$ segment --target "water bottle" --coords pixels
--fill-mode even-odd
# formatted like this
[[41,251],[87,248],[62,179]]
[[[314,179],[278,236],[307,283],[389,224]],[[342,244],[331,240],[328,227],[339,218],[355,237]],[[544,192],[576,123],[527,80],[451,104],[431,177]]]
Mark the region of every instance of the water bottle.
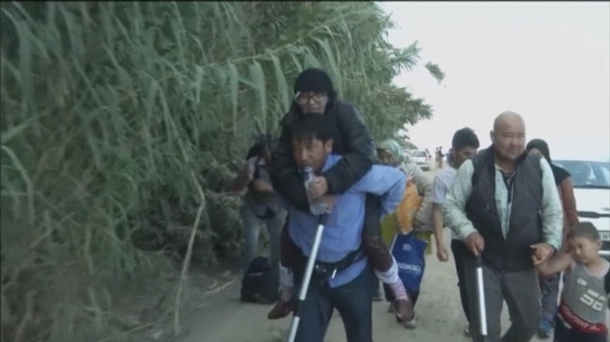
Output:
[[312,168],[308,166],[304,170],[305,175],[304,180],[304,184],[307,194],[310,210],[313,215],[321,215],[325,213],[327,208],[325,202],[323,201],[323,197],[318,198],[314,199],[310,197],[309,190],[309,184],[313,179],[315,175]]

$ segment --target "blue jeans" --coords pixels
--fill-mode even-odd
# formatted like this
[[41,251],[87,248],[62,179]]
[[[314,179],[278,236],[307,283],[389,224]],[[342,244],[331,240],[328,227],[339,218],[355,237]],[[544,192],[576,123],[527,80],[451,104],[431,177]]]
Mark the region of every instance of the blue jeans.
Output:
[[260,230],[262,225],[266,226],[268,230],[270,238],[270,259],[273,266],[278,265],[280,258],[280,233],[285,221],[287,213],[285,210],[281,209],[276,212],[275,216],[269,219],[259,219],[247,206],[243,206],[241,210],[243,225],[244,247],[244,263],[243,267],[244,273],[248,266],[248,265],[254,258],[258,256]]
[[557,312],[558,305],[559,291],[560,274],[556,274],[552,276],[547,278],[539,278],[539,281],[541,293],[541,323],[545,323],[549,324],[549,328],[553,329],[554,323],[554,318]]
[[[372,301],[375,275],[369,265],[355,279],[348,283],[331,289],[326,281],[322,286],[313,274],[305,300],[299,307],[300,320],[295,342],[323,342],[334,308],[340,313],[345,329],[347,342],[372,342]],[[301,281],[300,277],[295,277],[295,294],[298,293],[298,287]]]

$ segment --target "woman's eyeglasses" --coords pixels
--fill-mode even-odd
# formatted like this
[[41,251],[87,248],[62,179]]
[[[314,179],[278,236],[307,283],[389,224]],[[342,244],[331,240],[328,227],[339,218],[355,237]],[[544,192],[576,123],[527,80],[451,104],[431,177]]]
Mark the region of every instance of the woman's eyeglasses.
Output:
[[295,96],[294,100],[297,104],[301,105],[305,105],[306,104],[312,99],[315,103],[320,104],[324,102],[324,101],[328,99],[328,96],[324,93],[304,93],[298,92]]

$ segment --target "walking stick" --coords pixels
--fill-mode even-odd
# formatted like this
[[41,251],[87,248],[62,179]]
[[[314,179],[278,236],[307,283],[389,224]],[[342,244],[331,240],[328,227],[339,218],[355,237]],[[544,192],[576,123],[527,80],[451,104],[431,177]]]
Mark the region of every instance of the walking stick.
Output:
[[326,213],[318,217],[318,224],[311,252],[308,258],[299,293],[298,299],[289,331],[288,342],[295,342],[296,335],[300,320],[300,310],[301,304],[305,301],[308,289],[311,279],[315,262],[317,258],[318,251],[321,241],[324,229],[326,217]]
[[484,290],[483,271],[481,255],[480,254],[476,256],[476,265],[477,287],[479,308],[480,326],[480,330],[481,336],[486,337],[488,333],[487,332],[486,310]]

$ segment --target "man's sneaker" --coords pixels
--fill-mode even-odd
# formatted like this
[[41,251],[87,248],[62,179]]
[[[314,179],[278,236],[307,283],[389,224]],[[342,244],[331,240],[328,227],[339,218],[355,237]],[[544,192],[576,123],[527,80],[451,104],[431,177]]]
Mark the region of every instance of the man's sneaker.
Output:
[[551,336],[551,332],[553,328],[551,322],[544,320],[543,320],[538,330],[538,337],[542,339],[546,339],[550,337]]
[[416,329],[417,325],[416,321],[416,317],[414,317],[410,320],[406,321],[405,326],[408,329]]

